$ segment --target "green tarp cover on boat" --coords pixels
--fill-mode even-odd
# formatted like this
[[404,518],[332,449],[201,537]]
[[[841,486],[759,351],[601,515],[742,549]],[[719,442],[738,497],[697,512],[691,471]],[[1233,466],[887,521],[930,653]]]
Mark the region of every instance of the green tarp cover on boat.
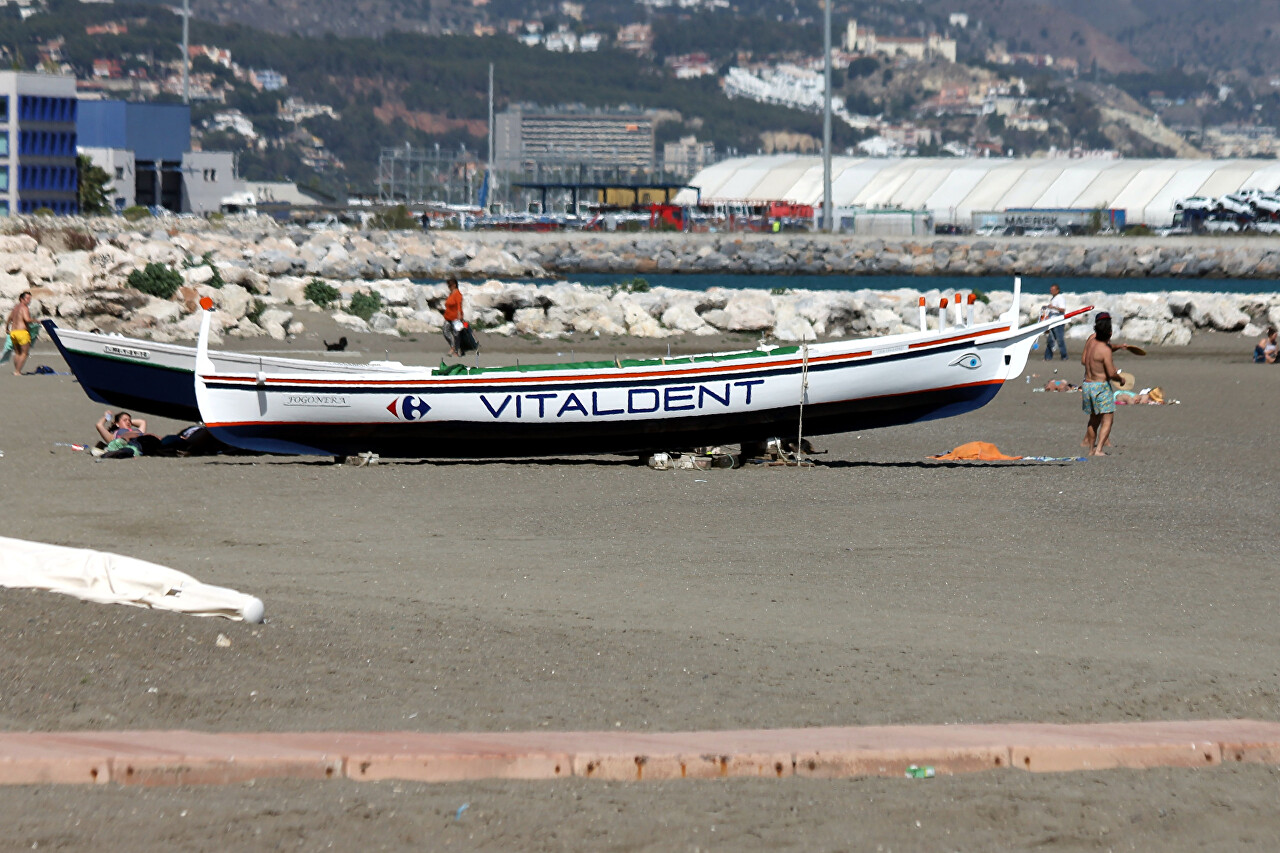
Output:
[[593,361],[500,366],[472,367],[459,363],[450,365],[442,361],[435,375],[466,376],[507,372],[569,371],[576,370],[659,366],[666,365],[702,364],[779,355],[789,355],[799,352],[800,346],[774,348],[768,351],[757,350],[708,355],[699,355],[637,359],[619,359],[604,361]]

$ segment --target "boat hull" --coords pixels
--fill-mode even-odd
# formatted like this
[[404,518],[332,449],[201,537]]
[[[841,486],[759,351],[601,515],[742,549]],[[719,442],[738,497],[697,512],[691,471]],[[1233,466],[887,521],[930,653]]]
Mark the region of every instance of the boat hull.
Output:
[[201,369],[197,373],[197,394],[206,424],[221,442],[252,451],[343,456],[369,452],[390,457],[433,458],[515,457],[613,453],[623,454],[754,441],[800,433],[812,436],[884,427],[964,414],[988,403],[1007,379],[1021,373],[1033,341],[1046,323],[1020,330],[1002,326],[813,345],[769,353],[719,354],[671,365],[655,361],[638,366],[557,371],[543,366],[537,372],[483,371],[461,375],[426,374],[415,377],[305,377],[226,375]]
[[[757,413],[665,418],[660,421],[630,421],[594,423],[537,423],[514,429],[505,424],[468,421],[438,421],[429,423],[347,424],[314,423],[287,429],[277,424],[242,424],[210,428],[215,437],[231,446],[264,453],[347,456],[371,452],[390,458],[504,458],[606,454],[642,454],[662,450],[751,442],[799,434],[799,405]],[[981,408],[995,397],[1001,384],[989,384],[909,393],[886,398],[809,405],[804,408],[803,429],[805,437],[867,430],[955,416]]]
[[[85,392],[92,400],[116,408],[188,422],[200,421],[194,382],[196,348],[59,328],[52,320],[44,320],[43,325]],[[376,365],[317,361],[236,353],[216,352],[210,354],[216,369],[227,373],[263,370],[289,375],[384,372],[405,372],[421,370],[388,364]]]

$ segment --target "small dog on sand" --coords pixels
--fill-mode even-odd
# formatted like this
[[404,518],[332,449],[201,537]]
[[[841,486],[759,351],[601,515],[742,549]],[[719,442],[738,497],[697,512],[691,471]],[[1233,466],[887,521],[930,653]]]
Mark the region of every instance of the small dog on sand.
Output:
[[324,340],[323,343],[328,351],[345,351],[349,340],[344,336],[334,343],[330,343]]

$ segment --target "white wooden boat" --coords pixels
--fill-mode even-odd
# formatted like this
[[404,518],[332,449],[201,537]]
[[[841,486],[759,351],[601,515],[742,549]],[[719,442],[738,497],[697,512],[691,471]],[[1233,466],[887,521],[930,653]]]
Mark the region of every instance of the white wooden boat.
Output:
[[855,431],[964,414],[989,402],[1005,382],[1020,376],[1037,336],[1090,308],[1020,328],[1018,321],[1018,284],[1013,309],[995,322],[976,324],[959,320],[940,329],[884,337],[691,356],[572,364],[433,369],[389,375],[383,372],[312,374],[220,369],[208,349],[208,316],[201,328],[194,387],[202,419],[218,439],[234,447],[261,452],[345,456],[369,452],[389,457],[460,458],[644,452],[755,441],[797,434],[802,419],[805,436]]

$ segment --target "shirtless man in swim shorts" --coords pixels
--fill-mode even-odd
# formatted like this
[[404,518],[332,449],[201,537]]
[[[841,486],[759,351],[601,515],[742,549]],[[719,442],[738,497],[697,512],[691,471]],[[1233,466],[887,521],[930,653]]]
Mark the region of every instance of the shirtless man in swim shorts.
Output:
[[33,322],[28,307],[33,297],[30,291],[25,291],[20,296],[17,303],[9,314],[5,324],[5,332],[11,340],[14,352],[14,366],[13,375],[18,376],[22,375],[22,370],[29,356],[31,337],[26,327]]
[[1112,331],[1110,314],[1100,311],[1095,318],[1095,334],[1089,338],[1085,345],[1082,360],[1085,372],[1082,390],[1082,408],[1089,417],[1085,442],[1092,456],[1107,456],[1103,449],[1111,432],[1115,408],[1115,399],[1110,380],[1123,381],[1114,364],[1112,356],[1113,346],[1110,342]]

